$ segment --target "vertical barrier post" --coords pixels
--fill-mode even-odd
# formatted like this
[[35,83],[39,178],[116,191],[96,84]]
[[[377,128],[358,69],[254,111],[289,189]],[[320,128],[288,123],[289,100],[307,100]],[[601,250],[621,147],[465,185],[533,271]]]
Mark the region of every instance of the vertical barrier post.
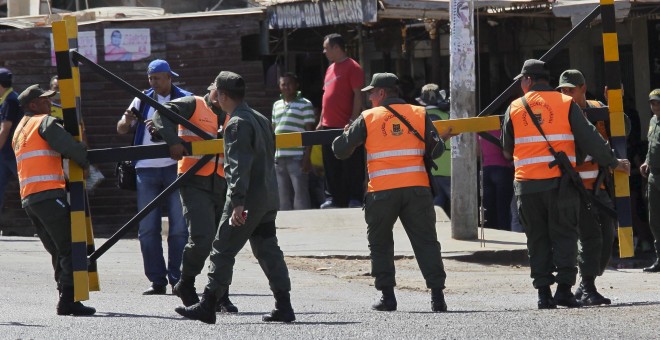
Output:
[[[83,170],[74,162],[69,162],[69,184],[71,215],[72,260],[74,287],[74,301],[89,300],[89,284],[87,260],[87,237],[84,207],[84,197]],[[70,37],[65,20],[52,23],[54,46],[57,64],[57,71],[61,97],[61,102],[65,128],[75,139],[80,140],[80,133],[77,122],[77,101],[72,67],[69,52],[70,40],[77,41],[76,36]]]
[[[616,28],[614,0],[600,0],[603,34],[602,32],[605,75],[607,90],[608,105],[610,112],[610,128],[612,144],[617,158],[627,158],[627,153],[623,106],[621,82],[621,74],[619,62],[618,39]],[[634,251],[629,181],[628,175],[622,172],[614,171],[615,193],[615,203],[618,219],[619,256],[622,258],[634,256]]]

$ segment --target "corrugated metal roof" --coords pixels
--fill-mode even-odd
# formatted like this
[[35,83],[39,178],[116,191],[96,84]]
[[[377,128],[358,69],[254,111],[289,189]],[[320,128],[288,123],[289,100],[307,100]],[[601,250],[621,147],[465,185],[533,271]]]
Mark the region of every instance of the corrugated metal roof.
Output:
[[265,12],[265,7],[254,7],[203,12],[172,14],[165,13],[164,9],[155,7],[135,7],[119,6],[117,7],[106,7],[94,8],[80,11],[61,14],[30,16],[4,18],[0,19],[0,27],[22,29],[37,27],[49,27],[51,22],[61,20],[62,16],[73,15],[77,17],[79,25],[83,25],[101,22],[135,21],[164,20],[176,18],[187,18],[236,15],[261,14]]

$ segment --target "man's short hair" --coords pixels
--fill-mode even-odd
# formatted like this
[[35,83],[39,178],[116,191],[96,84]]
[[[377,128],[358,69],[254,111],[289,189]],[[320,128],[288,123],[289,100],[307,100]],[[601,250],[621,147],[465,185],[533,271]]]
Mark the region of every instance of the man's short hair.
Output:
[[330,46],[339,46],[342,51],[345,51],[345,41],[343,37],[340,34],[336,33],[331,33],[333,34],[329,34],[324,37],[324,41],[327,40]]
[[235,101],[241,101],[244,99],[245,95],[245,89],[244,88],[242,89],[229,90],[227,89],[217,90],[226,95],[230,98]]
[[291,79],[297,84],[299,84],[299,80],[296,74],[292,72],[286,72],[279,77],[282,78],[287,78]]

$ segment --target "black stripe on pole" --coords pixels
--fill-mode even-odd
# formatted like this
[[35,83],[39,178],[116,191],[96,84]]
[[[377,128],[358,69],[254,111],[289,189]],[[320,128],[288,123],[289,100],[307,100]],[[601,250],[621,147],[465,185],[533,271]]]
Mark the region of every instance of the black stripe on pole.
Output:
[[[69,65],[70,60],[69,51],[60,51],[55,53],[56,65]],[[72,79],[73,75],[72,74],[72,69],[69,67],[57,67],[58,78],[63,79]]]
[[601,5],[602,9],[601,10],[602,25],[603,33],[616,33],[615,14],[615,10],[614,5]]
[[621,77],[620,66],[619,61],[608,61],[610,62],[605,62],[604,66],[605,76],[605,82],[609,90],[621,89],[621,83],[620,81]]
[[333,140],[343,132],[343,129],[332,129],[328,130],[310,131],[301,132],[302,146],[309,146],[323,144],[331,144]]

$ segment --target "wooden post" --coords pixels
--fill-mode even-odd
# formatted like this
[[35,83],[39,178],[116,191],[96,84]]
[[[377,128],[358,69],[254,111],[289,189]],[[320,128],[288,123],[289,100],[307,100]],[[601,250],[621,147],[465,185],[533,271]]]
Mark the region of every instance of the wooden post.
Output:
[[[475,92],[476,85],[475,64],[475,46],[473,16],[475,2],[467,0],[450,0],[450,73],[451,119],[472,117],[476,115]],[[478,209],[476,137],[474,133],[465,133],[452,138],[451,145],[452,176],[451,187],[451,218],[452,238],[462,240],[472,240],[478,238]]]

